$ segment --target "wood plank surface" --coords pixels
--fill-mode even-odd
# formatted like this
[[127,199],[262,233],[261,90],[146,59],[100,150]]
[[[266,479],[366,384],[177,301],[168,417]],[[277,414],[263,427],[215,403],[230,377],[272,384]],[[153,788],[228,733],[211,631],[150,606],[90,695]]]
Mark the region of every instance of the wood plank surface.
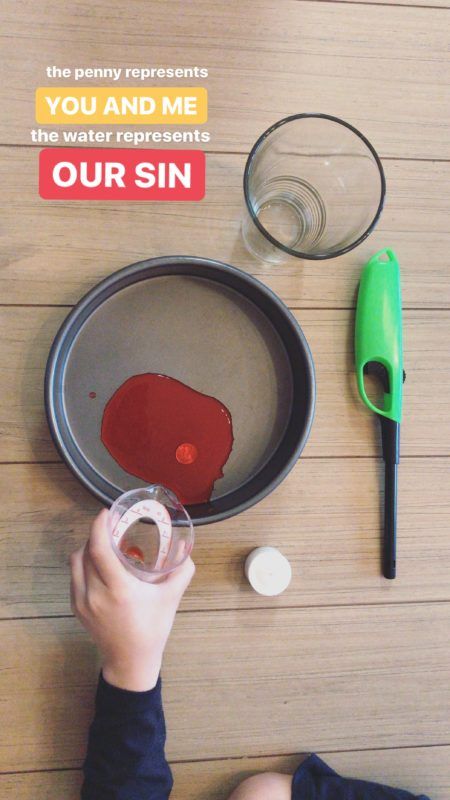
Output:
[[[380,574],[381,485],[382,469],[380,462],[369,459],[303,459],[276,491],[252,509],[230,520],[197,529],[194,554],[197,570],[194,581],[182,604],[182,610],[194,610],[326,605],[450,600],[450,556],[448,479],[449,459],[407,458],[401,463],[398,529],[398,575],[395,582],[385,581]],[[0,465],[0,494],[2,498],[2,515],[0,526],[0,616],[4,618],[70,614],[68,555],[86,539],[92,517],[100,506],[78,483],[64,465]],[[244,558],[254,547],[265,544],[279,547],[292,563],[293,577],[289,590],[277,598],[263,598],[251,590],[243,575]]]
[[[341,608],[253,610],[249,611],[187,612],[178,616],[167,650],[164,676],[169,758],[174,761],[291,752],[365,749],[448,744],[450,643],[448,638],[450,604],[427,603],[392,606],[358,606]],[[74,619],[1,621],[0,684],[3,718],[12,722],[0,730],[0,762],[4,772],[80,766],[92,707],[97,668],[97,652]]]
[[[367,5],[374,1],[377,4],[384,4],[388,6],[415,6],[413,7],[421,6],[427,9],[434,9],[438,8],[445,9],[450,9],[450,6],[448,0],[367,0]],[[352,4],[358,3],[365,3],[365,0],[316,0],[316,2],[329,2],[344,3],[344,2]],[[297,1],[301,2],[304,0],[299,0]]]
[[[448,800],[448,787],[450,783],[450,747],[441,746],[339,753],[320,753],[321,757],[341,774],[404,788],[416,794],[425,793],[435,800]],[[274,771],[292,774],[304,756],[287,756],[244,758],[178,763],[172,764],[175,785],[170,800],[225,800],[240,781],[258,772]],[[0,789],[2,800],[79,800],[81,773],[78,769],[52,772],[21,773],[0,775]]]
[[0,149],[0,177],[5,198],[3,213],[4,243],[0,257],[0,303],[74,304],[94,284],[115,270],[141,259],[174,253],[205,256],[228,262],[249,271],[269,286],[289,305],[295,307],[351,307],[355,301],[355,293],[362,266],[374,252],[388,245],[395,248],[402,267],[404,307],[450,308],[448,209],[450,205],[450,163],[386,160],[384,164],[388,189],[385,208],[375,231],[359,248],[339,258],[324,262],[304,261],[292,258],[277,266],[265,264],[248,254],[240,236],[240,225],[243,214],[242,175],[246,157],[238,154],[210,154],[207,158],[207,193],[202,203],[87,203],[42,201],[37,194],[38,148],[4,148]]
[[[97,505],[61,462],[50,440],[43,410],[43,374],[50,343],[69,309],[95,282],[128,263],[169,252],[208,256],[237,265],[257,276],[293,307],[310,343],[317,369],[318,403],[311,439],[299,464],[271,496],[235,519],[197,529],[195,577],[176,620],[163,671],[169,755],[175,774],[174,800],[224,800],[240,779],[260,770],[293,771],[304,753],[315,749],[340,773],[404,787],[437,800],[450,800],[450,637],[450,540],[448,536],[450,440],[450,280],[449,276],[450,96],[448,92],[448,0],[345,1],[278,0],[228,1],[139,0],[79,3],[4,0],[0,5],[0,176],[4,196],[0,264],[0,490],[3,517],[0,523],[0,692],[3,724],[0,728],[0,796],[6,800],[76,800],[99,663],[96,650],[69,611],[67,555],[84,540]],[[143,81],[143,85],[205,84],[209,94],[207,190],[203,203],[183,204],[62,203],[41,201],[37,195],[37,145],[30,147],[34,116],[34,89],[40,85],[75,85],[73,80],[48,81],[45,66],[147,67],[196,65],[209,68],[209,79]],[[324,111],[344,118],[365,132],[383,158],[388,188],[386,205],[377,230],[357,250],[324,264],[290,259],[275,268],[248,255],[241,242],[242,174],[247,152],[262,130],[279,118],[300,111]],[[379,574],[382,477],[378,425],[356,396],[352,350],[354,297],[361,267],[372,253],[388,244],[396,249],[402,267],[407,378],[400,473],[398,579],[387,583]],[[259,544],[277,545],[290,559],[294,576],[289,590],[279,598],[261,598],[250,590],[243,575],[244,556]],[[79,81],[79,85],[117,85],[101,79]],[[118,85],[142,85],[136,79],[121,80]]]
[[[2,307],[0,311],[0,337],[2,344],[0,355],[0,461],[54,460],[58,458],[47,428],[43,403],[43,383],[45,364],[52,339],[69,309],[41,307]],[[373,416],[363,405],[357,394],[353,362],[353,311],[304,310],[295,312],[308,340],[315,361],[318,393],[315,422],[304,456],[368,456],[380,453],[379,429]],[[404,313],[406,382],[405,387],[405,415],[402,427],[402,454],[409,455],[450,455],[450,352],[448,346],[448,335],[450,328],[450,312],[408,311]]]
[[[247,152],[260,133],[279,118],[298,112],[319,110],[345,118],[365,133],[383,157],[449,158],[450,151],[447,67],[448,27],[445,23],[445,10],[391,5],[300,2],[293,0],[261,0],[248,4],[233,0],[223,6],[209,0],[186,3],[181,0],[129,0],[125,15],[120,0],[110,0],[105,23],[105,4],[99,0],[74,10],[73,6],[52,0],[42,5],[29,0],[19,3],[3,0],[1,18],[1,96],[8,113],[0,117],[0,143],[30,144],[30,129],[35,127],[34,87],[49,84],[45,72],[47,65],[67,66],[196,66],[209,68],[209,79],[195,81],[206,85],[209,93],[209,120],[204,129],[212,131],[211,149]],[[192,85],[192,79],[180,83]]]

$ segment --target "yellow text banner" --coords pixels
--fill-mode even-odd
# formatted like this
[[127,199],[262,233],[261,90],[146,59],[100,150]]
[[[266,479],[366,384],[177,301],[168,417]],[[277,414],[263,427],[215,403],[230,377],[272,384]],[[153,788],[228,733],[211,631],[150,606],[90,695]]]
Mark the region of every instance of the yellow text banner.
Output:
[[41,87],[36,90],[36,121],[41,124],[200,124],[207,122],[207,90],[203,87],[135,87],[60,87]]

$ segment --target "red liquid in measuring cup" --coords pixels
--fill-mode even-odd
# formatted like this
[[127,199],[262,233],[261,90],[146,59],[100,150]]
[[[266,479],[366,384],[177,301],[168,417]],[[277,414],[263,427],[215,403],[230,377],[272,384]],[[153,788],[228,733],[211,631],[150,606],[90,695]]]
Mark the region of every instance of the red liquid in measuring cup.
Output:
[[149,483],[159,483],[173,490],[183,504],[206,502],[210,498],[215,481],[223,475],[222,468],[226,462],[232,449],[233,437],[231,415],[225,406],[213,397],[203,394],[168,376],[149,373],[134,376],[123,383],[107,403],[104,411],[101,430],[101,440],[111,455],[124,470]]

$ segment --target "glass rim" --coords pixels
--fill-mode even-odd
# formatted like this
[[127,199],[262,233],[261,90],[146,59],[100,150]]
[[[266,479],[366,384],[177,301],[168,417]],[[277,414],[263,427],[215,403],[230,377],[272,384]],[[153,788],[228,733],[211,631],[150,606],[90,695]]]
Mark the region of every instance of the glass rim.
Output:
[[[277,248],[297,258],[313,260],[323,260],[338,257],[355,248],[366,239],[375,227],[381,214],[384,204],[386,192],[386,181],[380,157],[367,137],[351,124],[338,117],[323,113],[306,112],[288,116],[273,124],[260,135],[251,149],[246,162],[243,179],[244,196],[248,212],[253,222],[264,237]],[[372,155],[378,168],[381,184],[380,200],[374,216],[371,222],[364,232],[353,242],[331,253],[325,254],[310,254],[295,250],[283,244],[270,234],[259,220],[250,201],[249,188],[249,173],[254,159],[260,147],[269,136],[277,129],[292,121],[307,118],[323,119],[337,123],[352,131],[366,146]]]

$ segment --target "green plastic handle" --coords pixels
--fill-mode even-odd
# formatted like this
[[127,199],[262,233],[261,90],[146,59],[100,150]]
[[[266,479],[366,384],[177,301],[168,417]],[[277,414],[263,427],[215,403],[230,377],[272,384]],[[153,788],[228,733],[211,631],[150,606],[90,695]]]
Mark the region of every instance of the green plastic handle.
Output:
[[[394,252],[387,248],[380,251],[372,257],[363,269],[358,295],[355,334],[355,351],[356,373],[359,392],[365,404],[374,412],[400,423],[402,411],[403,369],[402,334],[402,315],[399,265]],[[379,408],[373,404],[366,394],[364,383],[364,366],[370,362],[377,362],[386,368],[389,384],[389,391],[384,394],[383,407]]]

